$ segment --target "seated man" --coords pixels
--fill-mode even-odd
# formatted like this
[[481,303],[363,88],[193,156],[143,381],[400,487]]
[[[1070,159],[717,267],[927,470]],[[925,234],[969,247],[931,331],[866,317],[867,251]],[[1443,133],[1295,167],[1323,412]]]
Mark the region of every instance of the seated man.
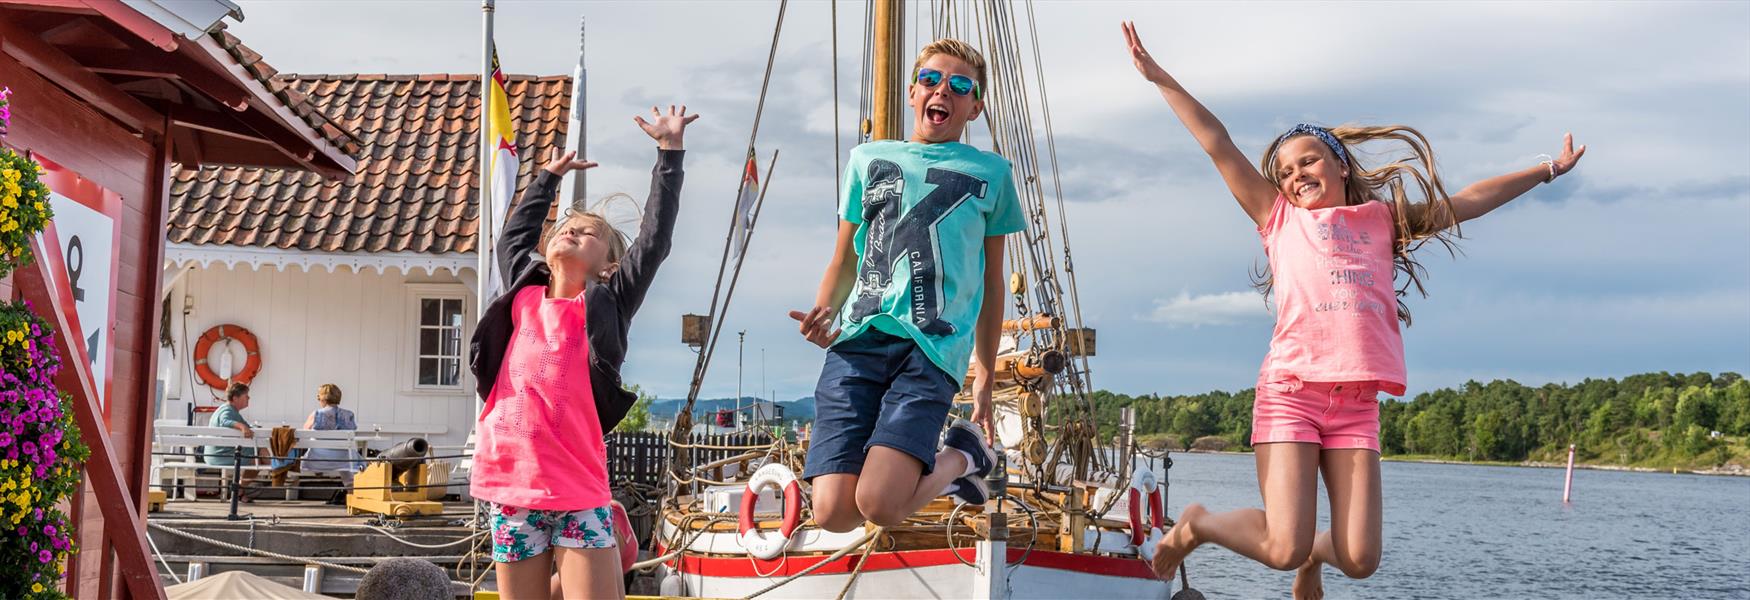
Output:
[[[226,390],[226,402],[220,405],[212,414],[208,426],[231,428],[241,431],[247,440],[256,437],[252,428],[239,412],[248,407],[250,399],[248,385],[235,381]],[[210,465],[219,466],[230,466],[238,464],[236,455],[238,448],[230,446],[208,446],[205,450],[205,462]],[[253,459],[255,455],[252,441],[241,444],[244,459]],[[245,461],[246,465],[254,461]]]

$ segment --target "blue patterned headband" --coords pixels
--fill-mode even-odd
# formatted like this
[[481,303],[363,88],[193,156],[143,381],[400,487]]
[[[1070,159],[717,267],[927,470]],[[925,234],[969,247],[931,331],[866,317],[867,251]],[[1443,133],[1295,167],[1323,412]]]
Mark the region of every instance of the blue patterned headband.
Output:
[[1341,162],[1347,163],[1348,159],[1347,154],[1342,145],[1328,128],[1302,123],[1296,125],[1278,138],[1277,145],[1293,137],[1300,135],[1311,135],[1318,138],[1322,142],[1338,157]]

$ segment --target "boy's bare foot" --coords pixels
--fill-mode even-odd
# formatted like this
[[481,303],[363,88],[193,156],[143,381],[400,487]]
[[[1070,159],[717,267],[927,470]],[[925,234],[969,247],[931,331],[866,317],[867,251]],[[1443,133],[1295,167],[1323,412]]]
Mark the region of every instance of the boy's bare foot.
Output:
[[1295,600],[1320,600],[1324,597],[1322,585],[1322,564],[1309,557],[1307,563],[1298,568],[1292,588],[1292,595]]
[[1152,561],[1152,566],[1157,576],[1166,581],[1171,581],[1177,574],[1180,565],[1185,558],[1199,543],[1191,531],[1191,523],[1209,512],[1199,504],[1194,503],[1189,505],[1183,510],[1175,524],[1161,539],[1155,549]]

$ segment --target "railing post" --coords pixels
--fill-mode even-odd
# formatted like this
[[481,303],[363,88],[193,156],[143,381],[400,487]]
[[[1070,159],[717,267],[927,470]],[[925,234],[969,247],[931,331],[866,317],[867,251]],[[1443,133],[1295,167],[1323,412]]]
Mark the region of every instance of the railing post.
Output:
[[226,519],[231,521],[242,520],[238,513],[239,508],[241,489],[241,477],[242,457],[241,446],[234,446],[232,460],[233,474],[231,478],[230,489],[231,493],[230,512]]

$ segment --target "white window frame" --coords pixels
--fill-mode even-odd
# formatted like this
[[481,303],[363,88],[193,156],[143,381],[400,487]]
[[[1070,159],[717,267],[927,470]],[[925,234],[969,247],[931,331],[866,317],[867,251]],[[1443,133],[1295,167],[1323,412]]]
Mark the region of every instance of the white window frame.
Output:
[[[400,353],[402,358],[398,363],[397,379],[403,392],[416,395],[465,395],[473,389],[473,381],[469,366],[469,351],[468,344],[474,328],[475,302],[470,289],[464,285],[458,284],[405,284],[406,294],[406,317],[403,321],[402,334],[404,351]],[[460,300],[462,304],[462,322],[460,356],[460,376],[456,385],[427,385],[419,383],[421,315],[421,304],[422,300]]]

